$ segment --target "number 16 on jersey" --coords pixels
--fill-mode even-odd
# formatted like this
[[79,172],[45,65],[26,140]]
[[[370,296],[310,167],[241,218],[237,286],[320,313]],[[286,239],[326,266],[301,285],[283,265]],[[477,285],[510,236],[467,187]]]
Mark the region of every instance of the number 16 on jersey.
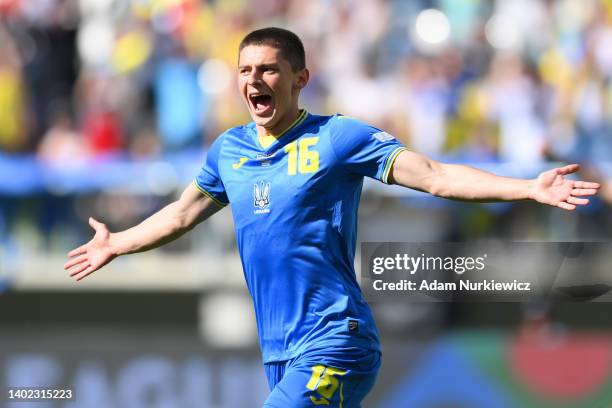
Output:
[[306,137],[292,142],[286,145],[284,149],[288,156],[288,175],[296,175],[298,172],[302,174],[313,173],[319,169],[319,152],[311,148],[318,142],[319,137]]

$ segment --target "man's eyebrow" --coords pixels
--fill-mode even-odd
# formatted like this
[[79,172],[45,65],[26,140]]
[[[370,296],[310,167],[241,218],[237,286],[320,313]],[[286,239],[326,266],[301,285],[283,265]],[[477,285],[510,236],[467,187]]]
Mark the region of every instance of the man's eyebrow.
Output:
[[[263,63],[261,64],[255,64],[255,67],[264,69],[269,68],[278,68],[280,64],[276,63]],[[239,65],[238,68],[239,69],[247,68],[251,66],[252,65]]]

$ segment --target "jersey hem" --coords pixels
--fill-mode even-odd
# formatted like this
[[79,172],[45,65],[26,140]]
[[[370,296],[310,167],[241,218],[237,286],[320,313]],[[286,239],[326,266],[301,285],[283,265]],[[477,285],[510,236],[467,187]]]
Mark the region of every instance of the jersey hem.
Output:
[[[294,359],[310,350],[319,350],[324,352],[325,349],[331,349],[343,346],[335,342],[318,342],[304,345],[292,353],[282,353],[276,354],[263,358],[263,364],[269,364],[286,362]],[[380,343],[365,340],[367,341],[357,342],[344,345],[345,346],[360,348],[366,350],[381,352]]]

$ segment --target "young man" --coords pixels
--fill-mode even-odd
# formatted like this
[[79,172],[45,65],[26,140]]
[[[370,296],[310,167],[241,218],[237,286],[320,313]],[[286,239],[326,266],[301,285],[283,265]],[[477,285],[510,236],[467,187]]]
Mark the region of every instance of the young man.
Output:
[[543,172],[535,181],[500,177],[465,166],[442,164],[407,150],[388,133],[341,115],[318,116],[299,109],[299,93],[309,80],[302,43],[295,34],[279,28],[267,28],[247,34],[240,46],[238,68],[239,89],[253,120],[250,124],[230,129],[221,135],[210,148],[205,164],[192,185],[188,186],[179,199],[133,228],[112,234],[106,226],[93,219],[89,221],[96,233],[90,242],[70,252],[66,268],[75,279],[81,280],[120,255],[148,250],[172,241],[228,204],[232,205],[237,241],[248,288],[253,298],[265,370],[272,391],[264,406],[277,408],[325,406],[356,407],[373,386],[380,364],[380,351],[377,331],[369,308],[362,296],[354,273],[357,211],[364,176],[458,200],[491,201],[532,200],[569,210],[589,202],[584,196],[596,194],[599,184],[568,180],[563,177],[578,170],[577,164]]

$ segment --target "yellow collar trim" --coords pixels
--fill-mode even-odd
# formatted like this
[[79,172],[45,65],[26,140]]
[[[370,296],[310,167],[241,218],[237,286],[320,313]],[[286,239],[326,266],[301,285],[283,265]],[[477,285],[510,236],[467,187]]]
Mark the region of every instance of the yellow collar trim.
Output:
[[258,134],[258,140],[260,144],[263,148],[267,148],[273,144],[273,142],[279,139],[288,132],[294,128],[298,126],[304,121],[307,116],[307,112],[306,109],[302,109],[300,114],[293,123],[289,125],[286,129],[277,135],[273,135],[259,136]]

